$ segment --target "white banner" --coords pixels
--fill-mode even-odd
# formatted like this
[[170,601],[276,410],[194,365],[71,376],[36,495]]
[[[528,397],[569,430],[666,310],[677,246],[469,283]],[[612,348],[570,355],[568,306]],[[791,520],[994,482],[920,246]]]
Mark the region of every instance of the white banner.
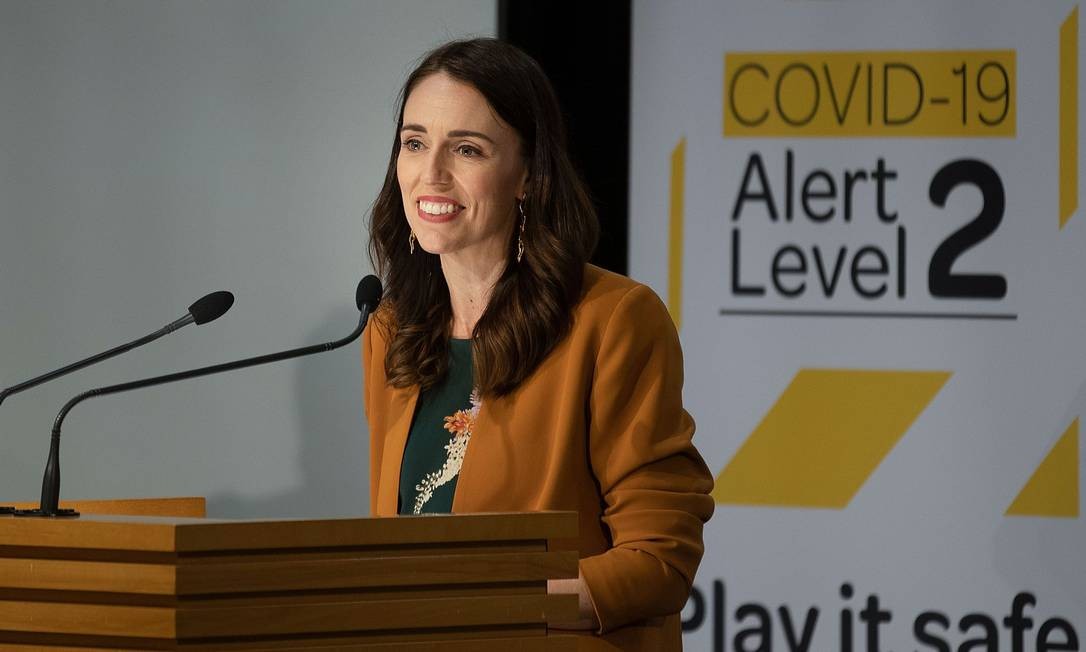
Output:
[[1079,207],[1079,28],[1076,2],[649,1],[634,3],[631,178],[631,276],[655,287],[680,327],[686,360],[686,403],[698,424],[696,441],[716,475],[717,512],[706,528],[706,555],[684,614],[687,649],[709,651],[948,652],[1081,650],[1086,632],[1086,525],[1080,515],[1079,419],[1086,407],[1086,219]]

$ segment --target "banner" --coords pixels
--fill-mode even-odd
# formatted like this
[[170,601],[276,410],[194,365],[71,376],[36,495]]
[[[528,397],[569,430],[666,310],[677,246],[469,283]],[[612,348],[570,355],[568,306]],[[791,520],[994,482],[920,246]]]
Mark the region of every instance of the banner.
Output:
[[716,476],[716,512],[706,529],[706,555],[683,615],[686,649],[719,652],[967,652],[1081,650],[1086,636],[1086,526],[1080,512],[1080,418],[1086,410],[1086,221],[1079,206],[1079,11],[1077,2],[926,2],[654,1],[635,2],[631,122],[631,276],[655,287],[679,327],[685,355],[687,407],[699,425],[695,440]]

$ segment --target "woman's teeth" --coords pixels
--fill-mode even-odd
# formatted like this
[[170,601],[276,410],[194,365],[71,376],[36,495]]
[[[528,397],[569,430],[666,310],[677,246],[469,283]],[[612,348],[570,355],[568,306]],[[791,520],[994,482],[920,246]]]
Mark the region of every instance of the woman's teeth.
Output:
[[436,215],[452,213],[459,209],[458,205],[450,203],[441,203],[425,201],[419,201],[420,209],[427,213]]

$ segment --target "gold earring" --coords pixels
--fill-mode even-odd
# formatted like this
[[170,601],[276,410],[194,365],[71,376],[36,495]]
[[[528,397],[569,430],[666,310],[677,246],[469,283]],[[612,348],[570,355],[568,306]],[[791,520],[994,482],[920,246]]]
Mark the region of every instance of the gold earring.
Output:
[[415,250],[416,237],[413,231],[411,231],[409,237],[409,249],[411,254],[413,254]]
[[518,235],[516,260],[520,264],[525,250],[523,240],[523,235],[525,230],[526,218],[523,205],[523,201],[518,201],[518,209],[522,219]]

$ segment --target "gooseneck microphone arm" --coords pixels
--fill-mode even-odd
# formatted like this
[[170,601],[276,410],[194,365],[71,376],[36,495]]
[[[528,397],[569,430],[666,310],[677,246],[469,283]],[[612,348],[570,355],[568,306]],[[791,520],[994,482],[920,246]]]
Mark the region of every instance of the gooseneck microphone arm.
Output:
[[74,397],[66,403],[56,417],[52,432],[49,455],[43,480],[41,499],[39,509],[16,513],[17,515],[38,516],[57,516],[70,515],[59,509],[60,480],[59,459],[59,447],[62,424],[68,414],[76,405],[89,398],[114,394],[142,388],[255,366],[337,349],[357,339],[364,330],[370,315],[380,300],[381,289],[379,281],[374,276],[366,276],[359,285],[356,297],[361,313],[358,324],[350,334],[339,340],[236,361],[119,384],[89,390]]
[[53,429],[53,441],[58,440],[63,421],[72,408],[79,403],[89,398],[108,395],[148,387],[275,362],[297,357],[329,351],[344,346],[357,338],[364,329],[368,314],[363,314],[358,326],[351,334],[344,338],[333,342],[309,346],[267,355],[185,371],[160,376],[152,378],[93,389],[84,392],[69,400],[62,408],[55,421]]
[[168,325],[160,330],[115,348],[26,381],[0,391],[0,403],[9,396],[34,387],[54,379],[123,353],[158,339],[191,322],[191,314]]
[[228,292],[221,291],[207,295],[196,302],[190,308],[189,313],[154,332],[130,342],[23,382],[0,391],[0,404],[9,396],[34,387],[149,343],[192,323],[206,323],[215,319],[227,311],[234,301],[233,295]]

